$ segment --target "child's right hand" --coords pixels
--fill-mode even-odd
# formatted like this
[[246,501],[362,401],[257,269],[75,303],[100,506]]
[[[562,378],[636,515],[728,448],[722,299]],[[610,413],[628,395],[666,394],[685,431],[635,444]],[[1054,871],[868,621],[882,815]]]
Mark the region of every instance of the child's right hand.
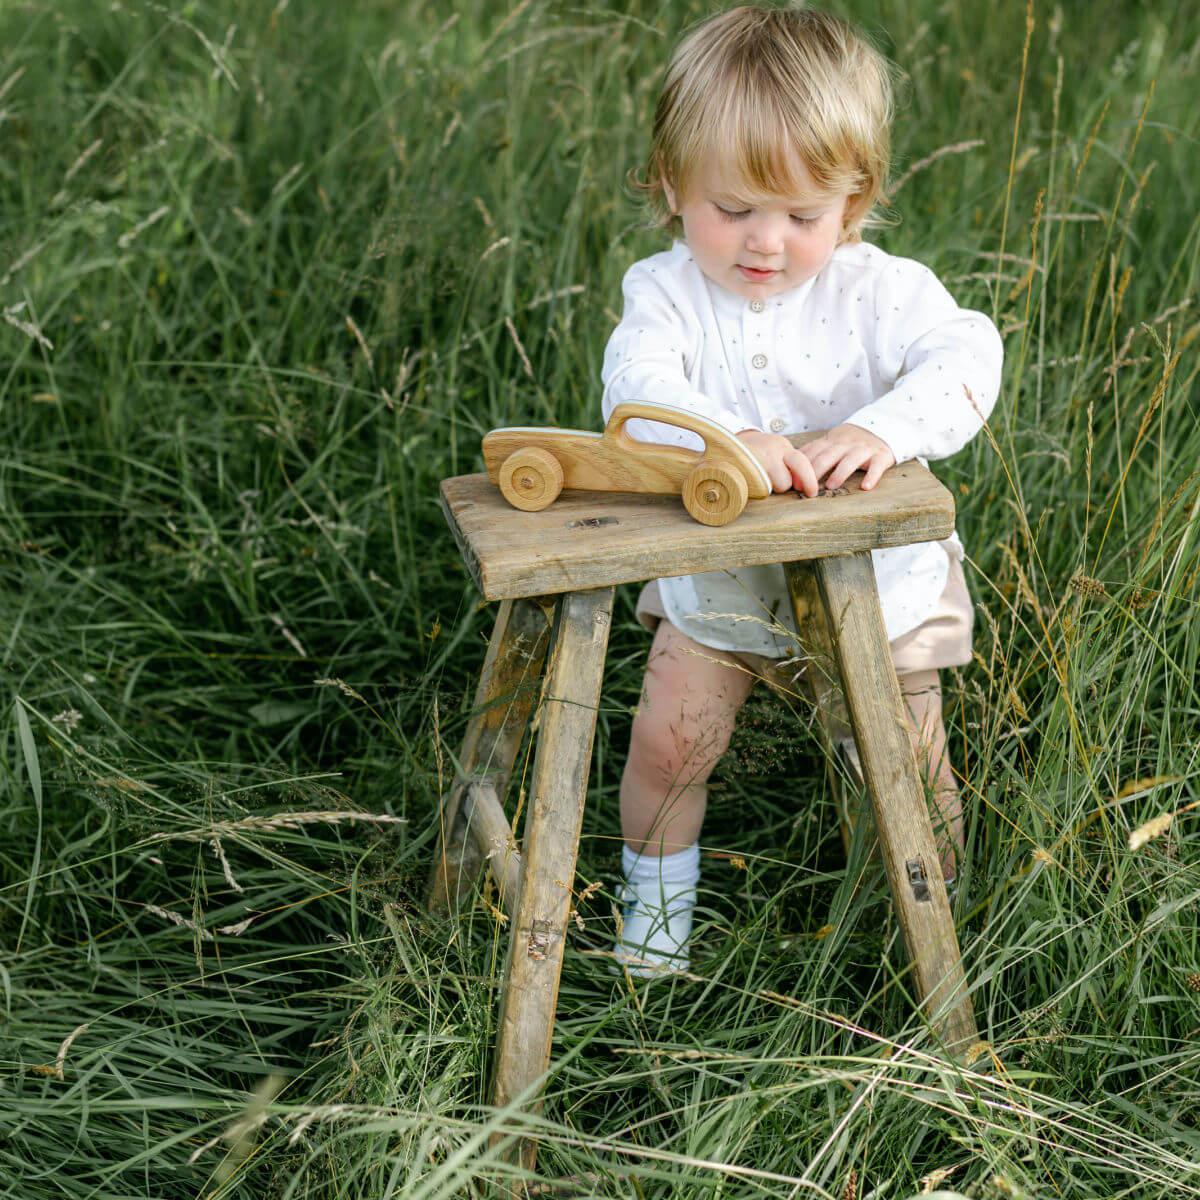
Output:
[[810,498],[817,496],[819,488],[815,472],[810,460],[784,436],[748,429],[735,435],[746,444],[763,466],[771,481],[773,491],[780,492],[794,488]]

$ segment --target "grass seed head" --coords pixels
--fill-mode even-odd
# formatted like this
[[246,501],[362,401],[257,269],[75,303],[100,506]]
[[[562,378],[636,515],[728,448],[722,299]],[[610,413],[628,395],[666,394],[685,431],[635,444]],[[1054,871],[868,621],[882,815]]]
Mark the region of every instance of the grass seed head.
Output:
[[1085,575],[1078,570],[1070,579],[1070,585],[1073,591],[1078,595],[1095,598],[1103,598],[1107,596],[1107,590],[1102,581]]

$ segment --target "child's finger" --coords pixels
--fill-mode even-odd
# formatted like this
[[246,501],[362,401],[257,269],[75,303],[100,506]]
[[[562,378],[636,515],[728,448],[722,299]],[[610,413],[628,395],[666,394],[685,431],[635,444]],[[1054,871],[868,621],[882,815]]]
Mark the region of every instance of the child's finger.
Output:
[[784,464],[781,456],[776,449],[756,444],[751,447],[751,451],[768,476],[772,492],[787,491],[791,485],[791,472]]
[[784,465],[784,461],[772,455],[761,454],[755,456],[760,463],[770,482],[770,489],[774,492],[786,492],[792,485],[792,473]]
[[870,452],[860,447],[850,447],[843,452],[841,460],[831,472],[826,480],[827,489],[832,490],[842,486],[852,473],[858,469],[870,456]]
[[773,492],[782,492],[790,489],[792,484],[792,474],[783,461],[781,457],[772,457],[768,460],[765,456],[760,459],[770,479]]
[[804,447],[801,452],[805,455],[813,470],[816,479],[820,480],[835,465],[843,452],[827,443],[819,446],[813,442]]
[[871,490],[877,483],[890,464],[888,454],[880,453],[875,455],[870,459],[867,472],[861,486],[863,490]]
[[805,444],[800,450],[813,462],[824,450],[828,449],[828,441],[826,437],[821,436]]
[[813,465],[802,449],[794,449],[786,455],[784,460],[790,471],[794,488],[810,498],[815,497],[819,490],[817,475]]

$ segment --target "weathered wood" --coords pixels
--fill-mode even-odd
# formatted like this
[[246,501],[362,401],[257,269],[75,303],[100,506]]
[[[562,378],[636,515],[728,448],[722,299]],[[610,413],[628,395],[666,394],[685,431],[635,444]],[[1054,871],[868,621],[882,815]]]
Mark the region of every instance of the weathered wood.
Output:
[[500,604],[477,687],[474,706],[461,749],[455,781],[442,804],[442,829],[427,889],[427,907],[434,912],[457,907],[474,884],[485,862],[476,841],[469,836],[468,815],[462,803],[465,787],[472,781],[487,780],[498,797],[503,797],[536,697],[549,638],[548,604],[523,599]]
[[512,509],[485,475],[462,476],[442,481],[441,504],[467,565],[485,597],[495,599],[558,593],[653,578],[767,563],[803,560],[948,537],[954,528],[954,501],[948,490],[914,460],[889,469],[871,492],[860,491],[858,473],[847,482],[844,493],[806,499],[794,490],[751,502],[737,520],[724,527],[708,527],[690,518],[678,497],[595,492],[565,492],[549,507],[537,513]]
[[500,908],[509,912],[514,908],[520,892],[522,861],[519,847],[492,782],[476,782],[468,784],[462,803],[466,825],[476,851],[488,865],[498,889]]
[[850,857],[854,830],[863,814],[860,806],[861,794],[858,789],[847,788],[837,766],[839,759],[839,737],[844,737],[843,719],[846,713],[833,642],[827,624],[811,562],[795,562],[783,564],[801,648],[808,659],[802,685],[814,705],[818,736],[824,750],[827,781],[833,798],[845,854]]
[[[750,498],[763,498],[771,492],[769,477],[748,446],[717,423],[698,414],[672,406],[634,401],[617,404],[603,433],[548,427],[509,427],[491,430],[483,439],[482,448],[487,473],[492,482],[500,484],[502,468],[511,455],[532,448],[550,453],[561,467],[563,487],[570,489],[680,495],[685,479],[701,460],[726,467],[744,478]],[[704,451],[633,439],[624,428],[630,419],[646,419],[680,427],[701,436],[705,444]]]
[[[553,1027],[606,649],[614,589],[608,587],[562,597],[547,666],[545,694],[539,714],[538,738],[525,826],[521,893],[512,922],[500,1010],[492,1089],[494,1105],[504,1107],[545,1072],[550,1062]],[[536,1154],[535,1142],[522,1138],[517,1151],[521,1162],[532,1168]]]
[[925,796],[908,728],[907,712],[892,662],[877,594],[870,553],[820,559],[813,566],[865,779],[872,800],[880,848],[908,955],[913,964],[918,994],[933,1024],[949,1047],[960,1049],[979,1039],[973,1013]]

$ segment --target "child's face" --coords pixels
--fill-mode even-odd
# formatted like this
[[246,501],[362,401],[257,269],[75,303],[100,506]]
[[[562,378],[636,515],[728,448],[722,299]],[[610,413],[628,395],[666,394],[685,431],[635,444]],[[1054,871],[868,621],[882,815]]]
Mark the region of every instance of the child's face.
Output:
[[695,173],[686,196],[677,195],[664,179],[664,187],[671,209],[682,218],[684,238],[698,266],[707,277],[733,293],[748,299],[761,299],[787,291],[817,274],[828,262],[838,243],[849,197],[823,195],[803,165],[795,174],[804,190],[798,195],[749,200],[740,185],[711,160]]

